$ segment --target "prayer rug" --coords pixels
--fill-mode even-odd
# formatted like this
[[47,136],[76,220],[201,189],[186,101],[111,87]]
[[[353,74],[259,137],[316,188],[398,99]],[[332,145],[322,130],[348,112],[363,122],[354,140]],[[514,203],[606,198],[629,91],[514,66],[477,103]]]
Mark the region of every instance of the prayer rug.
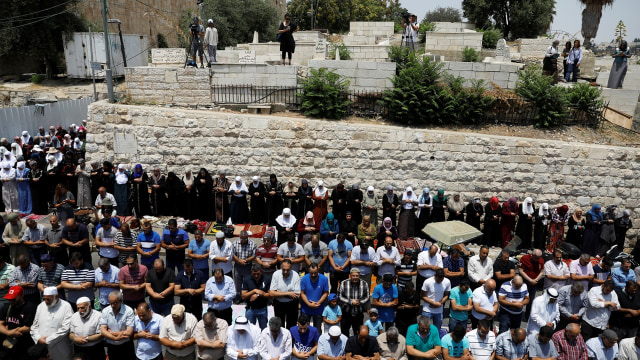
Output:
[[216,228],[216,222],[211,222],[205,234],[206,235],[214,235],[220,230]]
[[48,215],[42,215],[30,214],[26,216],[25,215],[24,219],[32,219],[36,221],[38,221]]
[[406,240],[402,240],[398,239],[397,241],[396,239],[396,246],[401,254],[403,254],[406,248],[407,249],[419,250],[421,249],[420,245],[417,240],[412,239]]
[[264,236],[266,229],[267,225],[250,225],[247,231],[249,231],[253,234],[249,236],[255,238],[261,238]]
[[234,237],[238,237],[239,236],[241,231],[247,231],[250,226],[250,224],[240,224],[236,225],[233,225],[234,229],[234,234],[233,232]]
[[128,223],[132,218],[133,220],[134,216],[117,216],[120,222],[120,224],[124,224]]

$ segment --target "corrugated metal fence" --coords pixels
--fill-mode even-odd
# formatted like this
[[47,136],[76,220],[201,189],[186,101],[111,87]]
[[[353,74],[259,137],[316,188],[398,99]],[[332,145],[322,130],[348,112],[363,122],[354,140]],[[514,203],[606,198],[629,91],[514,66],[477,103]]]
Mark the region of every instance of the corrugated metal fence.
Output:
[[42,126],[48,131],[48,127],[60,125],[66,129],[69,125],[74,124],[81,125],[82,121],[87,119],[88,113],[88,105],[94,101],[92,97],[82,98],[82,99],[63,101],[45,104],[20,107],[0,108],[0,137],[8,138],[11,143],[13,141],[13,137],[21,135],[22,131],[27,130],[33,137],[37,132],[39,127]]

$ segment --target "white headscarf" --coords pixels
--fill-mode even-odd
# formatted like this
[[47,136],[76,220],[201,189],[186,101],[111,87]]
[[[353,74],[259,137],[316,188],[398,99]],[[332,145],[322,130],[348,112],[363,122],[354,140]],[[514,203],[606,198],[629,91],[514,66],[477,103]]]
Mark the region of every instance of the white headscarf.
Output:
[[323,181],[319,181],[318,180],[317,185],[314,189],[314,193],[316,197],[318,197],[323,198],[326,194],[328,190],[326,186],[325,187]]
[[0,179],[9,179],[12,177],[16,178],[15,177],[15,169],[12,168],[10,163],[7,161],[2,161],[0,164]]
[[118,171],[116,171],[115,179],[117,184],[121,184],[119,185],[125,184],[129,181],[129,177],[126,173],[126,168],[124,164],[119,164],[118,167]]
[[533,206],[533,202],[531,197],[527,197],[523,203],[522,204],[522,210],[523,214],[527,215],[531,214],[532,216],[534,212]]
[[557,323],[559,320],[558,300],[553,303],[550,303],[550,298],[549,291],[554,292],[555,295],[558,295],[557,289],[550,288],[544,291],[543,296],[539,296],[534,299],[532,305],[532,309],[527,328],[527,334],[537,334],[542,326],[548,323]]
[[459,198],[457,202],[455,199],[455,195],[448,203],[449,210],[450,209],[454,211],[463,211],[465,207],[464,201],[460,195],[458,195]]
[[412,209],[414,206],[413,202],[417,202],[419,200],[418,199],[413,190],[412,187],[407,187],[405,191],[402,196],[402,200],[403,202],[408,200],[411,202],[403,204],[403,208],[406,209]]
[[10,163],[11,167],[13,167],[14,166],[16,162],[16,158],[12,152],[10,151],[6,151],[2,160],[2,161],[6,161]]
[[[46,170],[49,171],[53,170],[54,168],[58,166],[58,162],[56,158],[52,154],[48,154],[46,158],[47,162],[47,166]],[[50,159],[51,160],[55,161],[53,163],[49,163]]]
[[14,143],[11,144],[11,152],[15,158],[17,158],[21,156],[23,156],[22,147],[18,144],[14,142]]
[[[246,186],[239,175],[235,179],[235,181],[231,184],[228,191],[232,193],[239,189],[242,192],[248,193],[248,190]],[[234,196],[239,197],[243,196],[243,194],[231,194]],[[236,183],[240,182],[240,184]]]
[[21,172],[25,170],[26,165],[25,161],[19,161],[21,162],[17,162],[16,167],[17,170]]
[[259,184],[260,184],[260,180],[259,176],[254,176],[252,179],[252,184],[254,188],[258,188]]
[[375,190],[373,186],[369,186],[368,185],[366,194],[371,198],[373,198],[375,195]]
[[[185,173],[183,183],[184,181],[185,186],[192,186],[194,182],[194,178],[193,173],[190,169],[185,169]],[[186,174],[189,173],[189,175]]]
[[[543,203],[539,209],[539,210],[538,214],[541,219],[543,216],[547,216],[550,215],[549,211],[549,207],[548,203]],[[542,220],[542,224],[546,226],[548,224],[549,220],[548,218]]]
[[296,223],[297,224],[295,216],[291,214],[291,210],[288,208],[284,208],[282,214],[280,215],[276,218],[276,222],[281,226],[285,228],[295,228]]
[[22,134],[21,140],[23,143],[23,145],[28,143],[30,141],[31,137],[28,131],[23,131]]
[[81,138],[75,138],[73,144],[73,149],[80,150],[82,146],[83,143],[82,142],[80,139]]
[[63,143],[61,144],[65,147],[71,147],[72,143],[71,135],[69,134],[65,134],[63,138]]

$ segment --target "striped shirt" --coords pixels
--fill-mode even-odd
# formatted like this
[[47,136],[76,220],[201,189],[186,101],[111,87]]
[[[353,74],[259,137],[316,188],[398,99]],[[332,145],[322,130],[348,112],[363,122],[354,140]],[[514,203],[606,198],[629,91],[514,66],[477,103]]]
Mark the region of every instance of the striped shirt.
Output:
[[[256,256],[262,262],[266,263],[270,263],[276,260],[278,248],[276,245],[272,245],[268,250],[264,245],[260,245],[262,246],[258,247]],[[269,275],[274,273],[276,269],[272,268],[267,269],[263,267],[263,273]]]
[[[404,257],[396,268],[397,273],[402,272],[412,272],[417,271],[417,265],[415,260],[411,259],[408,264],[404,262]],[[412,281],[412,276],[404,275],[398,275],[397,282],[399,288],[403,288],[407,282]]]
[[479,337],[477,333],[477,328],[465,334],[469,341],[469,350],[471,354],[475,360],[490,360],[492,357],[492,355],[496,349],[496,338],[495,334],[492,330],[486,335],[484,341]]
[[[18,283],[28,283],[37,284],[38,279],[41,268],[33,263],[29,263],[29,265],[25,271],[20,266],[16,266],[14,271],[9,281],[9,286],[15,286],[20,284]],[[32,287],[27,287],[23,288],[24,295],[32,295],[39,291],[36,286]]]
[[[133,232],[130,232],[130,236],[124,236],[121,231],[117,231],[115,237],[114,243],[118,246],[127,248],[134,247],[133,253],[136,254],[135,249],[137,245],[137,235],[134,235]],[[119,252],[118,258],[120,263],[126,263],[126,258],[130,252]]]
[[[89,282],[93,285],[95,277],[95,273],[91,265],[85,262],[80,269],[75,269],[72,265],[68,265],[64,270],[62,274],[61,281],[71,283],[69,284],[78,285],[84,283]],[[94,289],[92,285],[89,289],[83,290],[67,289],[67,299],[70,303],[75,304],[78,298],[85,296],[93,301],[94,297]]]
[[[54,267],[51,271],[45,271],[43,268],[38,277],[38,282],[42,282],[44,288],[48,287],[57,286],[61,284],[61,280],[62,274],[65,269],[63,265],[56,263],[55,262]],[[58,290],[60,298],[65,299],[64,289],[60,289]]]
[[[506,296],[506,301],[511,302],[516,302],[523,301],[525,297],[529,295],[526,283],[521,285],[520,289],[513,288],[511,280],[503,284],[500,288],[499,293],[499,297]],[[501,309],[509,313],[514,314],[519,314],[523,312],[523,308],[512,308],[505,306],[501,306]]]

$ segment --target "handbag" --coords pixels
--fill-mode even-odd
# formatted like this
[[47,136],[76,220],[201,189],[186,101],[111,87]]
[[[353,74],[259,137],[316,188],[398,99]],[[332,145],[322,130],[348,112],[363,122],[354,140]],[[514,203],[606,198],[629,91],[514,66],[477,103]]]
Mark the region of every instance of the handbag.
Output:
[[283,34],[279,33],[278,33],[276,37],[276,41],[279,42],[281,42],[281,35]]

